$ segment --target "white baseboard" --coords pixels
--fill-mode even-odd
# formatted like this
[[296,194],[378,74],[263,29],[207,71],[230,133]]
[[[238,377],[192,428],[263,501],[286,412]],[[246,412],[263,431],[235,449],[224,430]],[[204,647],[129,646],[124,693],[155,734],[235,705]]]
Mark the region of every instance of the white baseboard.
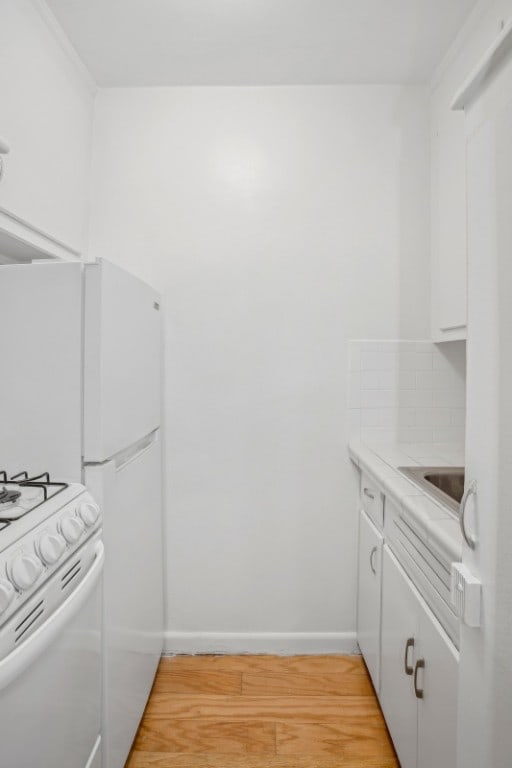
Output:
[[200,632],[178,632],[168,631],[164,637],[164,654],[257,654],[296,655],[319,654],[359,654],[355,632],[337,633],[234,633]]

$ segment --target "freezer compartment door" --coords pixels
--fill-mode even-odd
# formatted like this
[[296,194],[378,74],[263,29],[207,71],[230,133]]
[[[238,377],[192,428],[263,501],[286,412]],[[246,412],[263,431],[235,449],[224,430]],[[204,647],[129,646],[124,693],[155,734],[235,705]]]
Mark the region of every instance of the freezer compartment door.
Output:
[[160,426],[161,347],[160,297],[154,290],[129,273],[107,261],[85,266],[85,334],[84,357],[84,458],[86,462],[103,462]]
[[101,465],[85,467],[85,483],[103,509],[105,557],[104,584],[104,636],[105,640],[103,754],[103,768],[123,768],[151,689],[163,645],[163,579],[161,493],[161,454],[159,433],[155,432],[111,461]]
[[23,469],[35,474],[48,470],[55,478],[81,481],[81,394],[82,326],[82,266],[78,263],[33,263],[0,266],[0,313],[2,333],[1,349],[2,367],[0,374],[0,468],[13,473]]

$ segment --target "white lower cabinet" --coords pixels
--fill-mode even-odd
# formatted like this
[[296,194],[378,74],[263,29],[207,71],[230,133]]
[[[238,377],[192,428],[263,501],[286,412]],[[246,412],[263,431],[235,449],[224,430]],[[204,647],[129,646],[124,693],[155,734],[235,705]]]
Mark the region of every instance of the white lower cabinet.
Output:
[[458,653],[388,547],[384,544],[382,562],[382,612],[380,701],[402,768],[453,768],[456,764],[456,740]]
[[416,765],[417,741],[417,706],[413,683],[414,669],[416,658],[416,644],[419,633],[418,601],[413,591],[412,585],[404,575],[386,545],[383,550],[382,630],[381,649],[381,678],[380,703],[401,764],[402,768],[411,768]]
[[357,635],[359,645],[369,671],[375,690],[379,693],[380,681],[380,630],[381,608],[381,579],[383,536],[372,523],[365,512],[361,510],[359,522],[359,555],[358,578],[357,623]]

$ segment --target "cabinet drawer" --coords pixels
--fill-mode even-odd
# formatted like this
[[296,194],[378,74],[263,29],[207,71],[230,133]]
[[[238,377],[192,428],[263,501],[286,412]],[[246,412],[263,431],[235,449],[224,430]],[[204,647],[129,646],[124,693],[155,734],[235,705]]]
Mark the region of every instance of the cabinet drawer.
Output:
[[364,473],[361,474],[361,487],[360,491],[362,507],[372,521],[379,529],[383,529],[384,517],[384,499],[383,495],[378,489],[373,481]]

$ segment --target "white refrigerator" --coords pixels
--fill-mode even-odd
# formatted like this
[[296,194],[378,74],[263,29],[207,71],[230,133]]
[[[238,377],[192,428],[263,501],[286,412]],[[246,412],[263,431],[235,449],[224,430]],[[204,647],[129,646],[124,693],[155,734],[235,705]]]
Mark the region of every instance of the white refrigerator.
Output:
[[0,468],[14,474],[24,469],[34,474],[47,471],[57,479],[84,482],[103,509],[105,558],[104,582],[103,717],[103,768],[123,768],[147,700],[163,645],[163,582],[161,469],[161,340],[160,301],[158,294],[134,276],[106,261],[93,264],[67,263],[39,263],[2,266],[0,273],[0,298],[3,316],[10,320],[2,330],[0,388]]
[[161,340],[160,299],[154,290],[118,267],[105,262],[85,267],[84,298],[84,427],[83,432],[84,482],[104,511],[105,570],[104,575],[104,691],[103,768],[121,768],[124,764],[150,692],[163,644],[163,604],[160,417],[161,411]]

